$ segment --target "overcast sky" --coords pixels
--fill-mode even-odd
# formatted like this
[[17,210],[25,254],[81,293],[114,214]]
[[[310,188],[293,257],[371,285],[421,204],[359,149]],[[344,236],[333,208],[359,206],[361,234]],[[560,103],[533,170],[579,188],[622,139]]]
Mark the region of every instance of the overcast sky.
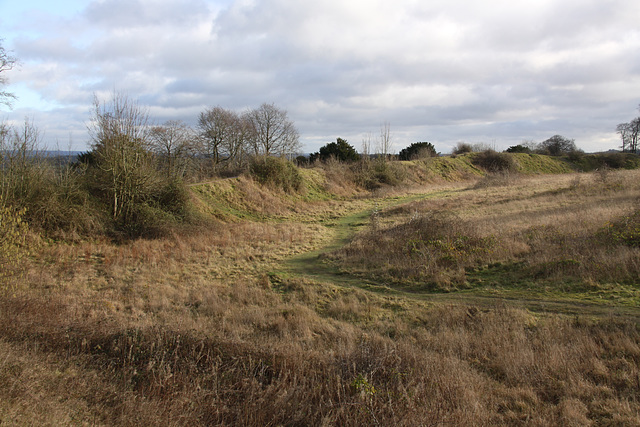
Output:
[[22,65],[7,74],[10,89],[19,97],[12,110],[2,109],[0,116],[12,122],[31,118],[43,133],[48,148],[84,150],[88,148],[87,122],[94,93],[106,100],[115,89],[146,106],[155,122],[178,118],[194,126],[199,113],[211,105],[242,111],[267,102],[286,110],[300,132],[304,152],[311,152],[340,136],[359,149],[367,133],[377,137],[382,123],[389,122],[396,152],[416,141],[430,141],[442,153],[448,152],[460,141],[489,144],[501,150],[526,140],[540,142],[556,134],[571,138],[585,151],[608,150],[620,145],[614,126],[640,115],[640,0],[319,0],[312,2],[295,0],[0,0],[0,36]]

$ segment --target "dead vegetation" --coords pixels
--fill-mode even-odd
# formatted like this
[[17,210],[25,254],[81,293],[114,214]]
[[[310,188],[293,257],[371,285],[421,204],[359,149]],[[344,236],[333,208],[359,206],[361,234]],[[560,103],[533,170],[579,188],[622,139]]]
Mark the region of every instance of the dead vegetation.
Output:
[[518,178],[488,186],[475,184],[467,190],[447,199],[422,201],[381,212],[377,215],[385,220],[373,219],[370,229],[360,234],[349,244],[329,257],[342,268],[353,273],[387,280],[398,285],[430,290],[468,289],[470,272],[495,264],[518,264],[516,278],[523,280],[533,278],[561,284],[569,281],[607,283],[615,282],[632,283],[640,276],[640,252],[636,242],[640,234],[637,217],[640,188],[635,171],[610,173],[605,179],[601,174],[559,177]]
[[[273,219],[253,216],[151,240],[141,239],[119,244],[104,240],[63,243],[46,242],[26,264],[21,274],[5,278],[0,299],[0,424],[17,425],[461,425],[636,425],[640,412],[640,331],[632,319],[531,313],[498,301],[494,304],[435,303],[424,299],[360,289],[279,274],[278,266],[292,255],[316,250],[330,242],[337,217],[365,206],[365,200],[298,203],[294,209],[284,194]],[[638,247],[619,242],[621,226],[638,204],[638,172],[597,175],[538,177],[448,192],[446,197],[436,197],[380,211],[376,230],[367,230],[333,258],[349,270],[366,261],[369,267],[355,272],[415,283],[427,278],[438,285],[473,287],[467,278],[471,268],[510,260],[527,263],[528,272],[544,271],[549,283],[571,276],[599,287],[602,280],[637,282]],[[580,264],[549,269],[550,260],[578,260]],[[233,206],[258,201],[248,195]],[[250,183],[240,181],[236,184],[251,192]]]

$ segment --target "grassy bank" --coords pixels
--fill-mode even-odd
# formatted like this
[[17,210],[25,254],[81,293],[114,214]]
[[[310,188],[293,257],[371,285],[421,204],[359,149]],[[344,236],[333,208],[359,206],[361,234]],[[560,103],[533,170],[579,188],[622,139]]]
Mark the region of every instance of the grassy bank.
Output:
[[[300,170],[302,185],[296,189],[258,182],[247,176],[191,185],[189,195],[200,222],[157,238],[114,241],[103,236],[55,242],[32,236],[40,244],[21,254],[21,267],[2,277],[0,300],[0,425],[553,425],[635,425],[640,413],[640,345],[636,231],[640,181],[637,171],[550,174],[563,160],[535,167],[515,156],[523,174],[485,174],[468,156],[398,163],[391,172],[380,169],[339,169],[340,164]],[[401,178],[404,186],[381,185],[371,192],[359,186],[358,174],[373,172]]]

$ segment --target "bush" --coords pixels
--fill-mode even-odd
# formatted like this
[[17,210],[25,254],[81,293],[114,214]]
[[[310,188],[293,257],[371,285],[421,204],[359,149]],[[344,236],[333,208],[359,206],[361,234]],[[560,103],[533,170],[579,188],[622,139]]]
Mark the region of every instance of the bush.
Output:
[[528,147],[520,144],[515,146],[511,146],[505,150],[508,153],[531,153],[531,149]]
[[23,219],[25,212],[25,208],[17,210],[5,205],[2,197],[0,194],[0,281],[13,272],[28,253],[26,245],[26,238],[28,230],[28,225]]
[[482,168],[488,172],[493,173],[515,172],[517,168],[514,159],[509,154],[496,152],[492,150],[488,150],[477,154],[473,156],[472,163],[475,165]]
[[404,169],[395,163],[386,161],[382,156],[372,161],[363,161],[355,164],[353,168],[355,175],[356,184],[366,189],[373,190],[381,187],[384,185],[397,185],[404,180],[406,173]]
[[291,162],[283,158],[267,156],[261,156],[253,159],[250,165],[250,174],[255,180],[264,185],[268,185],[275,188],[279,188],[287,192],[300,191],[302,187],[303,183],[302,177],[296,166]]
[[602,231],[604,235],[608,236],[608,240],[615,244],[636,247],[640,247],[640,209],[630,215],[621,218],[617,221],[608,224]]
[[191,216],[189,195],[187,189],[182,181],[174,179],[166,182],[161,185],[151,194],[145,202],[136,204],[134,213],[130,221],[119,228],[119,231],[124,231],[126,235],[131,236],[160,237],[166,235],[178,225],[189,221]]
[[456,155],[473,152],[473,146],[470,144],[461,142],[457,144],[457,145],[453,150],[451,154]]
[[630,153],[614,153],[592,154],[587,154],[581,153],[580,155],[570,154],[569,159],[574,166],[576,168],[583,171],[591,171],[604,168],[617,169],[635,169],[640,167],[640,157]]
[[337,138],[336,142],[331,142],[320,148],[319,152],[312,154],[309,160],[312,164],[315,160],[326,161],[332,158],[345,162],[353,162],[359,160],[360,156],[357,152],[354,147],[350,145],[347,141],[341,138]]
[[400,160],[413,160],[428,157],[437,157],[437,153],[432,143],[426,142],[416,142],[407,147],[400,151],[398,158]]

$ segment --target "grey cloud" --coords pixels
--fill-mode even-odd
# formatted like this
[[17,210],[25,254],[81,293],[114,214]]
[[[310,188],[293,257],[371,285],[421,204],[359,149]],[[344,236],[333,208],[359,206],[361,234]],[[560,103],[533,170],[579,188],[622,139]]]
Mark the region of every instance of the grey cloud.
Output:
[[632,21],[640,14],[639,6],[624,0],[605,2],[590,0],[556,2],[434,0],[427,2],[399,1],[329,0],[311,3],[282,0],[242,1],[108,0],[91,2],[80,17],[68,17],[70,31],[60,23],[14,39],[29,62],[22,80],[44,96],[73,110],[84,98],[89,104],[92,92],[126,91],[150,106],[151,111],[167,120],[172,115],[189,122],[208,104],[240,109],[271,101],[289,110],[311,152],[338,136],[353,138],[358,145],[363,132],[377,132],[381,121],[389,120],[397,136],[397,148],[422,139],[451,145],[459,140],[494,140],[503,145],[522,139],[539,139],[551,132],[581,137],[588,150],[609,131],[611,145],[616,146],[614,126],[635,114],[634,94],[640,90],[639,34]]
[[124,29],[163,25],[170,26],[190,25],[201,16],[209,14],[209,8],[206,2],[201,0],[171,0],[146,2],[141,0],[104,0],[91,2],[83,14],[90,23],[100,25],[111,30],[120,28]]

